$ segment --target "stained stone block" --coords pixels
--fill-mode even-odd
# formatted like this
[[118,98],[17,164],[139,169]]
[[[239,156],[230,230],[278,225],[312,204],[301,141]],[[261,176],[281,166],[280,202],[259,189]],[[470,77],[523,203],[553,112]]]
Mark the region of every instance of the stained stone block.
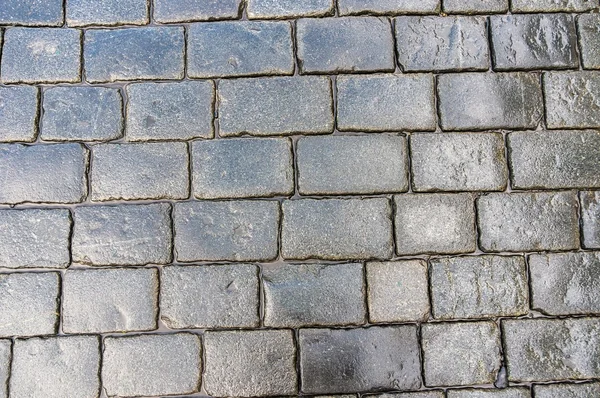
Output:
[[512,0],[512,11],[515,12],[581,12],[590,10],[599,6],[598,0]]
[[556,129],[565,128],[596,128],[600,127],[600,84],[600,72],[579,72],[549,72],[544,74],[544,87],[548,128]]
[[572,384],[533,385],[533,389],[536,398],[587,398],[596,396],[600,396],[600,383],[594,383]]
[[108,25],[143,25],[149,23],[148,10],[149,9],[147,0],[104,0],[100,1],[94,0],[66,0],[66,11],[67,23],[69,26]]
[[247,6],[247,11],[249,19],[282,19],[302,17],[320,17],[333,15],[334,9],[334,0],[305,0],[300,2],[296,0],[249,0]]
[[531,393],[528,387],[514,387],[516,388],[492,389],[467,389],[453,390],[455,389],[448,390],[447,395],[448,398],[531,398]]
[[0,398],[8,398],[8,393],[7,389],[9,377],[11,356],[12,356],[11,349],[12,344],[10,340],[6,339],[7,340],[0,340]]
[[374,397],[383,398],[445,398],[444,391],[430,390],[425,392],[419,392],[397,393],[389,393],[374,395]]
[[591,249],[600,249],[600,191],[593,191],[591,192],[581,192],[580,195],[581,208],[582,230],[583,238],[582,243],[584,248]]
[[406,13],[433,14],[438,12],[440,8],[440,0],[338,0],[338,6],[340,15],[380,14],[401,14]]
[[63,24],[63,0],[0,0],[0,25],[13,25],[36,26],[59,26]]
[[600,14],[585,14],[578,17],[578,29],[580,40],[581,49],[580,49],[583,66],[586,69],[600,69]]
[[476,14],[499,13],[508,12],[509,4],[508,0],[443,0],[443,9],[445,13],[455,13]]
[[38,105],[39,96],[37,88],[28,86],[12,86],[8,87],[0,87],[0,142],[31,142],[35,140],[37,133]]
[[234,19],[238,18],[241,12],[242,0],[206,0],[202,1],[194,0],[180,0],[176,1],[168,0],[155,0],[154,5],[154,18],[157,22],[164,23],[178,22],[201,21],[224,19]]

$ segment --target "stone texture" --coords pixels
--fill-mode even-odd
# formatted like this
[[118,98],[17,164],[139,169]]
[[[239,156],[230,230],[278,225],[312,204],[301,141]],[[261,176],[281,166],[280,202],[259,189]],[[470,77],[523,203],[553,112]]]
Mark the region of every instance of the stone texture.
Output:
[[308,199],[287,201],[283,202],[282,240],[282,256],[286,259],[293,259],[302,260],[313,258],[329,260],[385,258],[392,257],[392,236],[391,207],[387,199],[379,198],[371,199],[336,199],[320,200]]
[[197,21],[203,21],[223,19],[235,19],[239,17],[242,3],[242,0],[206,0],[202,1],[194,0],[180,0],[176,1],[168,0],[155,0],[154,5],[154,19],[158,22],[163,23]]
[[200,338],[196,335],[187,333],[178,334],[144,335],[128,337],[108,337],[104,339],[102,374],[103,386],[108,396],[155,396],[193,393],[199,390],[202,361]]
[[549,72],[544,74],[544,87],[548,128],[558,129],[563,128],[600,128],[600,72],[581,72]]
[[338,0],[338,6],[340,15],[380,14],[392,14],[415,13],[431,14],[439,12],[440,7],[440,0]]
[[334,11],[334,0],[307,0],[300,2],[296,0],[249,0],[247,6],[247,11],[249,19],[283,19],[299,17],[319,17],[332,15]]
[[486,389],[474,389],[448,390],[447,397],[450,398],[531,398],[531,393],[529,388],[525,387],[513,387],[515,388],[493,389],[492,388]]
[[103,25],[143,25],[149,23],[148,10],[148,4],[147,0],[105,0],[101,1],[93,0],[66,0],[66,11],[67,25],[72,26]]
[[36,26],[59,26],[63,24],[63,0],[22,0],[18,1],[10,0],[0,0],[0,25],[13,25]]
[[362,264],[321,265],[317,264],[296,265],[292,263],[270,267],[263,267],[262,276],[265,301],[265,310],[264,323],[266,327],[285,328],[296,328],[316,325],[320,326],[331,325],[359,325],[365,323],[366,313],[364,297],[365,293]]
[[158,307],[158,273],[156,269],[124,269],[74,270],[68,270],[65,274],[63,282],[62,311],[63,319],[62,328],[65,333],[100,333],[142,331],[152,330],[157,327],[156,323]]
[[8,340],[0,340],[0,398],[8,398],[8,394],[7,387],[9,378],[10,370],[10,363],[12,355],[11,349],[12,345],[11,341],[7,339]]
[[206,332],[204,336],[205,356],[205,365],[203,385],[209,395],[217,397],[234,396],[247,397],[277,395],[292,395],[297,393],[297,377],[295,368],[296,356],[292,331],[288,330],[262,330],[254,331]]
[[578,17],[578,30],[580,41],[580,50],[583,67],[586,69],[600,69],[600,14],[585,14]]
[[419,353],[416,330],[415,326],[396,326],[394,327],[374,327],[358,329],[301,329],[299,333],[300,363],[303,392],[311,394],[320,393],[365,392],[390,389],[397,390],[420,389],[421,383]]
[[600,249],[600,191],[592,192],[580,192],[581,213],[582,233],[583,237],[582,242],[583,247],[589,249]]
[[445,13],[458,13],[473,14],[499,13],[508,11],[509,5],[508,0],[443,0],[443,9]]
[[586,398],[596,396],[600,396],[600,383],[595,383],[573,384],[534,385],[533,389],[536,398]]
[[581,12],[596,8],[599,6],[598,0],[512,0],[512,11],[515,12]]
[[382,398],[445,398],[443,391],[434,390],[430,390],[425,392],[419,392],[397,393],[387,393],[383,394],[375,395],[375,397]]
[[37,87],[19,86],[17,87],[0,87],[0,142],[14,142],[18,141],[25,142],[31,142],[35,140],[37,135],[38,105],[39,96]]
[[383,135],[357,136],[303,137],[298,140],[296,149],[299,191],[302,195],[363,194],[372,194],[392,192],[404,192],[408,190],[408,151],[405,137],[397,135]]
[[255,197],[289,196],[294,192],[294,177],[291,140],[283,138],[235,138],[224,140],[198,141],[192,143],[193,181],[194,197],[201,199]]
[[226,328],[259,327],[259,291],[258,268],[254,265],[236,265],[196,266],[172,266],[163,268],[161,282],[161,320],[171,329],[207,328]]

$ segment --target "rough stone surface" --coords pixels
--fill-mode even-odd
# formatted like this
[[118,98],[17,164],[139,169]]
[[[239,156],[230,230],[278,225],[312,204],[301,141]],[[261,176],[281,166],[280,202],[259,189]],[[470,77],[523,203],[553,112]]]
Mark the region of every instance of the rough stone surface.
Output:
[[35,140],[37,133],[38,105],[39,94],[36,87],[20,86],[18,87],[0,87],[0,142],[14,142],[18,141],[25,142],[31,142]]
[[440,0],[338,0],[339,13],[342,15],[379,14],[392,14],[415,13],[431,14],[439,12],[440,6]]
[[600,383],[586,383],[582,384],[565,384],[543,385],[535,385],[533,389],[536,398],[587,398],[596,396],[600,396]]
[[148,10],[148,4],[147,0],[105,0],[101,1],[93,0],[66,0],[66,11],[67,25],[72,26],[103,25],[143,25],[149,23]]
[[586,69],[600,69],[600,14],[585,14],[578,17],[578,30],[580,41],[580,49],[583,66]]
[[515,12],[581,12],[596,8],[599,6],[598,0],[512,0],[512,11]]
[[48,26],[59,26],[63,24],[63,0],[28,0],[24,1],[4,0],[0,0],[0,25]]
[[589,72],[550,72],[544,74],[544,87],[547,112],[547,123],[549,128],[557,129],[564,128],[600,128],[600,72]]
[[470,389],[452,390],[448,390],[447,397],[450,398],[531,398],[531,393],[529,388],[514,387],[516,388],[492,389]]
[[582,229],[583,238],[582,243],[583,247],[590,249],[600,249],[600,191],[594,192],[581,192],[580,194]]
[[0,398],[8,398],[7,385],[9,378],[10,373],[11,349],[12,344],[10,340],[0,340]]
[[489,13],[504,12],[508,11],[509,5],[508,0],[443,0],[443,8],[444,12],[448,13],[483,14]]
[[155,0],[154,5],[154,19],[158,22],[163,23],[197,21],[203,21],[223,19],[235,19],[239,17],[242,0],[207,0],[203,1],[193,0],[180,0],[176,1],[168,0]]
[[375,397],[382,398],[445,398],[443,391],[437,391],[431,390],[426,392],[419,392],[397,393],[387,393],[383,394],[375,395]]
[[249,0],[247,6],[247,11],[249,19],[278,19],[300,17],[319,17],[332,15],[334,10],[334,0],[307,0],[300,2],[296,0]]

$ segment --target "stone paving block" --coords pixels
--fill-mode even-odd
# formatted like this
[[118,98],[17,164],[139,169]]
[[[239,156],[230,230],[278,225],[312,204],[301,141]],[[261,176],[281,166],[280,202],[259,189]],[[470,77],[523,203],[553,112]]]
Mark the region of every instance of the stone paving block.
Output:
[[157,329],[158,293],[158,273],[156,269],[123,269],[69,270],[65,273],[63,284],[62,307],[63,320],[62,328],[65,333],[97,333],[141,331]]
[[294,59],[291,26],[289,22],[231,21],[220,22],[200,23],[191,25],[188,31],[187,55],[188,75],[192,78],[200,78],[269,75],[291,75],[294,71]]
[[189,195],[189,187],[188,152],[186,143],[168,142],[164,143],[99,144],[92,148],[91,186],[91,197],[93,201],[126,200],[157,199],[186,199]]
[[590,10],[599,6],[599,0],[512,0],[512,12],[581,12]]
[[600,187],[600,133],[596,131],[538,131],[534,132],[517,132],[509,134],[508,139],[509,153],[512,181],[512,187],[520,189],[550,189],[587,187],[592,188]]
[[271,135],[284,135],[296,133],[310,134],[331,133],[334,127],[332,89],[330,80],[326,77],[307,76],[305,77],[279,77],[227,80],[220,81],[218,93],[220,129],[221,136],[233,136],[247,134],[260,136]]
[[54,87],[44,91],[41,139],[48,141],[106,141],[119,138],[123,135],[122,97],[118,89],[99,87]]
[[389,201],[383,198],[372,198],[370,199],[332,199],[322,200],[308,199],[284,201],[283,206],[282,237],[282,256],[286,259],[292,259],[303,260],[313,258],[328,260],[361,259],[369,259],[373,258],[386,259],[391,257],[393,249],[392,236],[391,207]]
[[431,391],[421,392],[395,393],[388,393],[376,395],[373,397],[384,398],[445,398],[443,391],[439,391],[429,390]]
[[148,4],[147,0],[105,0],[101,1],[93,0],[66,0],[66,11],[67,25],[72,26],[77,26],[100,25],[106,26],[117,25],[143,25],[149,23],[148,10]]
[[213,123],[215,96],[214,83],[207,81],[186,81],[174,83],[136,83],[128,85],[126,89],[128,98],[126,135],[126,139],[130,141],[165,140],[189,140],[195,138],[210,138],[214,137]]
[[482,250],[492,252],[511,251],[511,252],[578,249],[579,245],[578,216],[578,206],[576,194],[572,192],[544,192],[540,193],[497,193],[480,197],[477,202],[478,210],[478,224],[480,231],[479,239]]
[[428,74],[413,74],[409,75],[380,75],[358,76],[341,76],[337,78],[337,126],[340,131],[401,131],[410,130],[433,131],[436,127],[436,114],[433,76]]
[[237,138],[224,140],[198,141],[192,143],[193,175],[194,197],[201,199],[285,196],[293,194],[294,188],[294,177],[291,140],[283,138]]
[[497,374],[501,366],[501,354],[500,331],[494,322],[469,322],[467,323],[445,323],[423,324],[421,328],[421,334],[423,354],[425,385],[429,387],[434,386],[473,385],[494,383]]
[[506,164],[504,141],[502,134],[498,133],[413,133],[410,139],[413,190],[420,192],[445,191],[501,191],[506,188],[508,175]]
[[239,18],[241,12],[242,0],[209,0],[205,1],[191,0],[180,0],[176,1],[168,0],[154,0],[154,18],[157,22],[164,23],[178,22],[201,21],[224,19],[234,19]]
[[462,130],[517,129],[536,128],[543,115],[542,93],[539,81],[539,75],[530,73],[499,73],[495,74],[479,73],[467,73],[439,75],[438,80],[439,105],[441,117],[441,125],[443,130]]
[[572,380],[598,378],[600,374],[600,363],[598,359],[600,352],[600,320],[596,318],[579,318],[575,319],[536,319],[502,320],[504,347],[508,378],[510,382],[525,381],[545,381],[567,379]]
[[508,12],[509,4],[508,0],[443,0],[443,9],[445,13],[454,13],[477,14],[497,13]]
[[180,27],[141,27],[139,28],[117,29],[103,29],[89,30],[85,32],[84,49],[85,75],[88,82],[93,83],[138,80],[163,79],[182,79],[184,75],[184,29]]
[[86,171],[88,160],[88,150],[80,144],[63,144],[30,146],[13,144],[0,144],[0,170],[2,170],[2,184],[0,188],[0,203],[9,204],[15,204],[28,202],[37,203],[75,203],[84,200],[87,194],[87,184]]
[[12,344],[10,340],[0,340],[0,398],[8,398],[8,393],[7,389],[8,383],[10,370],[11,352],[11,346]]
[[100,342],[97,336],[71,336],[61,337],[18,339],[14,342],[10,384],[10,398],[62,398],[66,397],[93,398],[98,397],[101,387],[99,378],[100,360]]
[[587,398],[596,396],[600,396],[600,383],[586,383],[582,384],[564,384],[542,385],[534,385],[533,389],[536,398]]
[[580,41],[580,50],[583,67],[586,69],[600,69],[600,14],[585,14],[578,17],[578,30]]
[[465,389],[453,390],[455,389],[448,390],[447,395],[448,398],[531,398],[531,393],[529,388],[525,387],[513,387],[515,388],[493,389],[491,388],[487,389]]
[[584,248],[591,249],[600,249],[600,191],[595,192],[580,192],[581,214],[582,233],[583,237],[582,244]]
[[321,194],[325,195],[340,194],[371,194],[393,192],[404,192],[408,190],[408,154],[405,136],[382,134],[380,135],[303,137],[298,140],[296,152],[297,159],[299,191],[302,195]]
[[395,31],[397,47],[398,62],[404,71],[434,71],[457,70],[487,70],[490,66],[486,21],[486,17],[453,16],[449,17],[431,16],[422,17],[412,16],[403,16],[395,19]]
[[414,13],[431,14],[438,13],[440,8],[440,0],[338,0],[338,6],[340,15],[380,14],[394,14]]
[[556,129],[565,128],[600,128],[600,72],[579,72],[549,72],[544,74],[544,87],[548,128]]
[[374,327],[358,329],[301,329],[299,334],[301,382],[303,392],[311,394],[318,393],[365,392],[390,389],[397,390],[408,390],[419,389],[421,385],[419,350],[416,326],[395,326],[393,327]]
[[302,73],[332,73],[378,71],[392,72],[395,68],[394,53],[394,43],[391,31],[391,26],[388,19],[375,17],[344,17],[340,18],[311,18],[297,20],[296,27],[299,66]]
[[247,6],[248,19],[282,19],[302,17],[316,17],[331,16],[334,12],[334,6],[335,0],[307,0],[300,2],[296,0],[249,0]]
[[407,194],[394,197],[396,210],[395,223],[396,251],[400,255],[410,255],[426,253],[446,253],[450,254],[471,252],[476,249],[474,200],[472,194]]
[[473,257],[438,258],[430,260],[431,267],[430,272],[433,309],[433,316],[437,319],[473,319],[494,317],[519,316],[528,314],[529,308],[527,272],[524,258],[515,256],[510,257],[500,256],[479,256]]
[[171,329],[207,328],[250,328],[259,326],[259,282],[258,269],[255,265],[241,264],[234,265],[198,266],[172,266],[163,268],[161,282],[161,319]]
[[71,230],[71,219],[69,211],[65,209],[28,209],[24,210],[0,210],[0,267],[13,268],[26,268],[30,267],[43,268],[66,268],[70,263],[69,243]]
[[[37,88],[26,86],[14,86],[10,87],[0,87],[0,142],[13,142],[17,141],[26,142],[31,142],[36,139],[37,131],[39,93]],[[0,46],[2,42],[0,38]]]
[[204,336],[205,358],[205,365],[203,385],[208,394],[215,397],[236,396],[247,397],[276,395],[295,395],[297,391],[297,378],[295,366],[296,358],[296,352],[293,339],[293,334],[291,330],[260,330],[258,331],[246,331],[206,332]]
[[427,263],[422,260],[409,260],[407,261],[385,262],[375,262],[367,263],[366,268],[367,291],[369,311],[369,319],[371,323],[391,322],[424,321],[428,319],[430,310],[428,290],[428,278]]
[[264,323],[266,327],[285,328],[295,328],[308,326],[343,325],[359,325],[365,323],[366,318],[364,278],[362,264],[347,264],[331,265],[309,264],[303,265],[287,264],[270,267],[263,267],[262,276],[265,304],[265,312]]
[[108,396],[155,396],[193,393],[199,390],[202,362],[201,345],[199,337],[195,334],[183,333],[178,334],[144,335],[121,337],[108,337],[104,339],[104,343],[102,367],[102,376],[103,386]]
[[63,0],[0,0],[0,25],[13,25],[36,26],[59,26],[63,24]]
[[66,82],[75,83],[81,80],[81,31],[74,29],[33,28],[10,28],[5,31],[2,53],[2,60],[0,66],[0,80],[4,83],[55,83]]
[[577,68],[579,64],[577,49],[577,35],[575,23],[573,16],[565,14],[536,14],[532,15],[520,15],[494,16],[490,17],[494,70],[529,69]]
[[275,259],[278,253],[279,205],[277,201],[200,201],[198,202],[176,203],[173,214],[174,215],[175,251],[177,260],[182,262],[205,261],[267,261]]

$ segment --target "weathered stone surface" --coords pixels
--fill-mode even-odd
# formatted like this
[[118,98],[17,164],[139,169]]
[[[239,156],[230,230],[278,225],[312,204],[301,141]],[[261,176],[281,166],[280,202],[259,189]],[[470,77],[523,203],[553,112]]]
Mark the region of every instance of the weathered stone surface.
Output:
[[199,261],[266,261],[276,259],[278,252],[279,203],[274,201],[201,201],[199,202],[176,203],[174,211],[175,245],[176,257],[178,261],[186,262]]
[[413,74],[411,75],[381,75],[359,76],[341,76],[337,78],[338,107],[337,112],[337,126],[340,131],[374,131],[435,130],[436,124],[436,117],[433,76],[428,74]]
[[0,25],[48,26],[59,26],[63,24],[63,0],[30,0],[24,1],[4,0],[0,0]]
[[72,26],[103,25],[143,25],[149,23],[147,0],[105,0],[101,1],[93,0],[68,0],[66,3],[66,11],[67,25]]
[[101,388],[99,379],[100,357],[100,345],[99,338],[95,336],[71,336],[67,337],[58,337],[23,339],[17,339],[14,344],[10,383],[10,398],[62,398],[67,397],[90,398],[97,398]]
[[542,93],[538,75],[527,73],[500,73],[494,74],[480,73],[443,74],[438,77],[439,102],[442,130],[481,130],[503,128],[507,129],[536,128],[543,115]]
[[275,395],[292,395],[297,393],[297,377],[295,368],[296,354],[291,330],[262,330],[254,331],[208,332],[204,335],[205,357],[205,368],[203,386],[210,395],[215,397],[234,396],[241,396],[245,397]]
[[265,314],[264,323],[266,327],[285,328],[294,328],[311,326],[363,324],[366,318],[364,277],[361,264],[322,265],[316,264],[297,265],[293,264],[285,264],[271,267],[264,267],[262,273],[263,287],[265,299]]
[[508,0],[443,0],[443,9],[445,13],[458,13],[473,14],[499,13],[508,11],[509,5]]
[[585,383],[583,384],[564,384],[542,385],[536,385],[532,387],[536,398],[587,398],[596,396],[600,396],[600,383]]
[[319,17],[332,15],[334,11],[334,0],[307,0],[300,2],[296,0],[249,0],[247,6],[247,11],[249,19],[279,19],[301,17]]
[[375,262],[367,263],[366,268],[368,304],[369,308],[369,319],[371,323],[390,322],[424,321],[428,319],[430,310],[428,290],[428,278],[427,263],[422,260],[410,260],[408,261],[384,262]]
[[239,17],[242,3],[242,0],[210,0],[206,1],[190,0],[180,0],[176,1],[168,0],[155,0],[154,5],[154,19],[158,22],[163,23],[176,22],[203,21],[223,19],[234,19]]
[[108,396],[152,396],[182,394],[189,394],[199,390],[202,361],[200,338],[196,335],[187,333],[148,335],[142,335],[130,337],[108,337],[104,339],[104,344],[102,368],[102,376],[103,386]]
[[505,189],[507,183],[508,173],[506,163],[504,141],[502,134],[498,133],[414,133],[410,137],[413,190],[421,192],[444,191],[501,191]]
[[7,386],[10,372],[11,350],[12,341],[8,340],[0,340],[0,398],[8,398]]
[[525,387],[513,387],[515,388],[493,389],[467,389],[453,390],[455,389],[448,390],[447,395],[448,398],[531,398],[531,393],[529,388]]
[[333,113],[332,90],[330,80],[326,77],[282,77],[224,80],[219,83],[219,109],[220,131],[221,136],[233,136],[245,133],[253,135],[280,135],[298,133],[329,133],[333,131],[334,120]]
[[475,215],[472,195],[468,194],[407,194],[394,197],[396,210],[395,223],[396,249],[398,255],[407,255],[427,253],[446,253],[450,254],[471,252],[476,249],[475,232]]
[[596,318],[580,318],[576,319],[538,319],[502,320],[504,345],[508,378],[511,382],[524,381],[545,381],[567,379],[583,379],[598,378],[600,374],[600,363],[598,359],[600,352],[600,321]]
[[319,194],[368,194],[394,192],[404,192],[408,190],[408,154],[405,136],[382,134],[381,135],[308,137],[303,137],[298,140],[296,153],[297,159],[299,192],[304,195]]
[[527,273],[524,257],[484,256],[472,257],[440,258],[431,260],[431,288],[433,308],[433,316],[438,319],[486,318],[491,317],[527,315],[529,308]]
[[572,192],[543,192],[541,193],[505,193],[489,194],[478,199],[478,223],[480,230],[480,243],[482,250],[491,252],[510,251],[514,252],[552,250],[564,250],[575,249],[579,247],[578,215],[578,207],[576,194]]
[[167,142],[163,143],[100,144],[92,148],[93,163],[91,170],[91,197],[93,201],[159,199],[186,199],[189,195],[189,187],[188,152],[186,143]]
[[[421,330],[423,353],[425,385],[429,386],[443,386],[489,384],[493,383],[501,366],[500,344],[500,331],[494,322],[470,322],[468,323],[445,323],[423,324]],[[455,366],[458,362],[461,366]]]
[[293,194],[294,188],[294,177],[291,140],[283,138],[237,138],[224,140],[198,141],[192,143],[193,181],[194,197],[201,199],[285,196]]
[[598,0],[512,0],[512,11],[515,12],[581,12],[596,8],[599,6]]
[[600,128],[600,72],[580,72],[549,72],[544,74],[544,88],[547,111],[547,123],[549,128],[557,129],[562,128]]
[[84,49],[85,72],[87,81],[93,83],[120,81],[159,79],[180,79],[184,77],[184,31],[182,27],[139,27],[141,28],[117,29],[102,29],[88,30],[85,34]]
[[299,335],[301,376],[303,392],[311,394],[317,393],[364,392],[389,389],[400,390],[420,389],[421,383],[419,353],[416,330],[415,326],[396,326],[394,327],[374,327],[358,329],[301,329]]
[[379,14],[391,14],[414,13],[432,14],[438,12],[440,8],[440,0],[338,0],[339,13],[342,15]]
[[254,265],[237,265],[195,266],[172,266],[163,268],[161,280],[161,319],[170,328],[176,329],[195,328],[230,328],[255,327],[259,326],[259,291],[258,268]]
[[62,307],[63,320],[62,328],[65,333],[98,333],[139,331],[152,330],[157,327],[156,323],[158,303],[158,273],[156,269],[124,269],[69,270],[65,273],[63,284]]
[[122,98],[118,89],[99,87],[54,87],[44,91],[43,112],[41,138],[47,141],[105,141],[120,138],[123,132],[122,103]]
[[441,391],[433,390],[428,390],[430,391],[422,392],[396,393],[388,393],[376,395],[373,397],[384,398],[444,398],[444,392],[440,390]]
[[600,14],[585,14],[578,17],[578,29],[580,41],[580,51],[583,65],[585,69],[600,69]]
[[457,70],[487,70],[489,66],[489,53],[487,37],[486,17],[455,16],[451,17],[428,17],[404,16],[395,19],[395,27],[398,61],[405,71],[434,71]]
[[193,78],[201,78],[239,76],[272,75],[291,75],[294,71],[294,57],[290,22],[226,21],[222,22],[200,23],[191,25],[188,31],[187,59],[188,75]]
[[581,208],[582,230],[583,238],[582,243],[584,248],[591,249],[600,249],[600,191],[596,191],[594,192],[581,192],[580,195]]
[[39,94],[37,88],[26,86],[19,86],[17,87],[0,87],[0,142],[13,142],[17,141],[26,142],[31,142],[35,140],[37,133],[38,103]]
[[371,199],[336,199],[320,200],[308,199],[284,201],[283,206],[282,237],[282,256],[287,259],[305,260],[311,258],[330,260],[357,259],[368,259],[375,258],[386,259],[392,257],[392,236],[391,207],[388,199],[378,198]]
[[187,140],[195,138],[210,138],[214,137],[213,124],[215,94],[214,83],[206,81],[186,81],[175,83],[135,83],[127,86],[128,105],[127,110],[127,116],[126,139],[130,141],[163,140]]

